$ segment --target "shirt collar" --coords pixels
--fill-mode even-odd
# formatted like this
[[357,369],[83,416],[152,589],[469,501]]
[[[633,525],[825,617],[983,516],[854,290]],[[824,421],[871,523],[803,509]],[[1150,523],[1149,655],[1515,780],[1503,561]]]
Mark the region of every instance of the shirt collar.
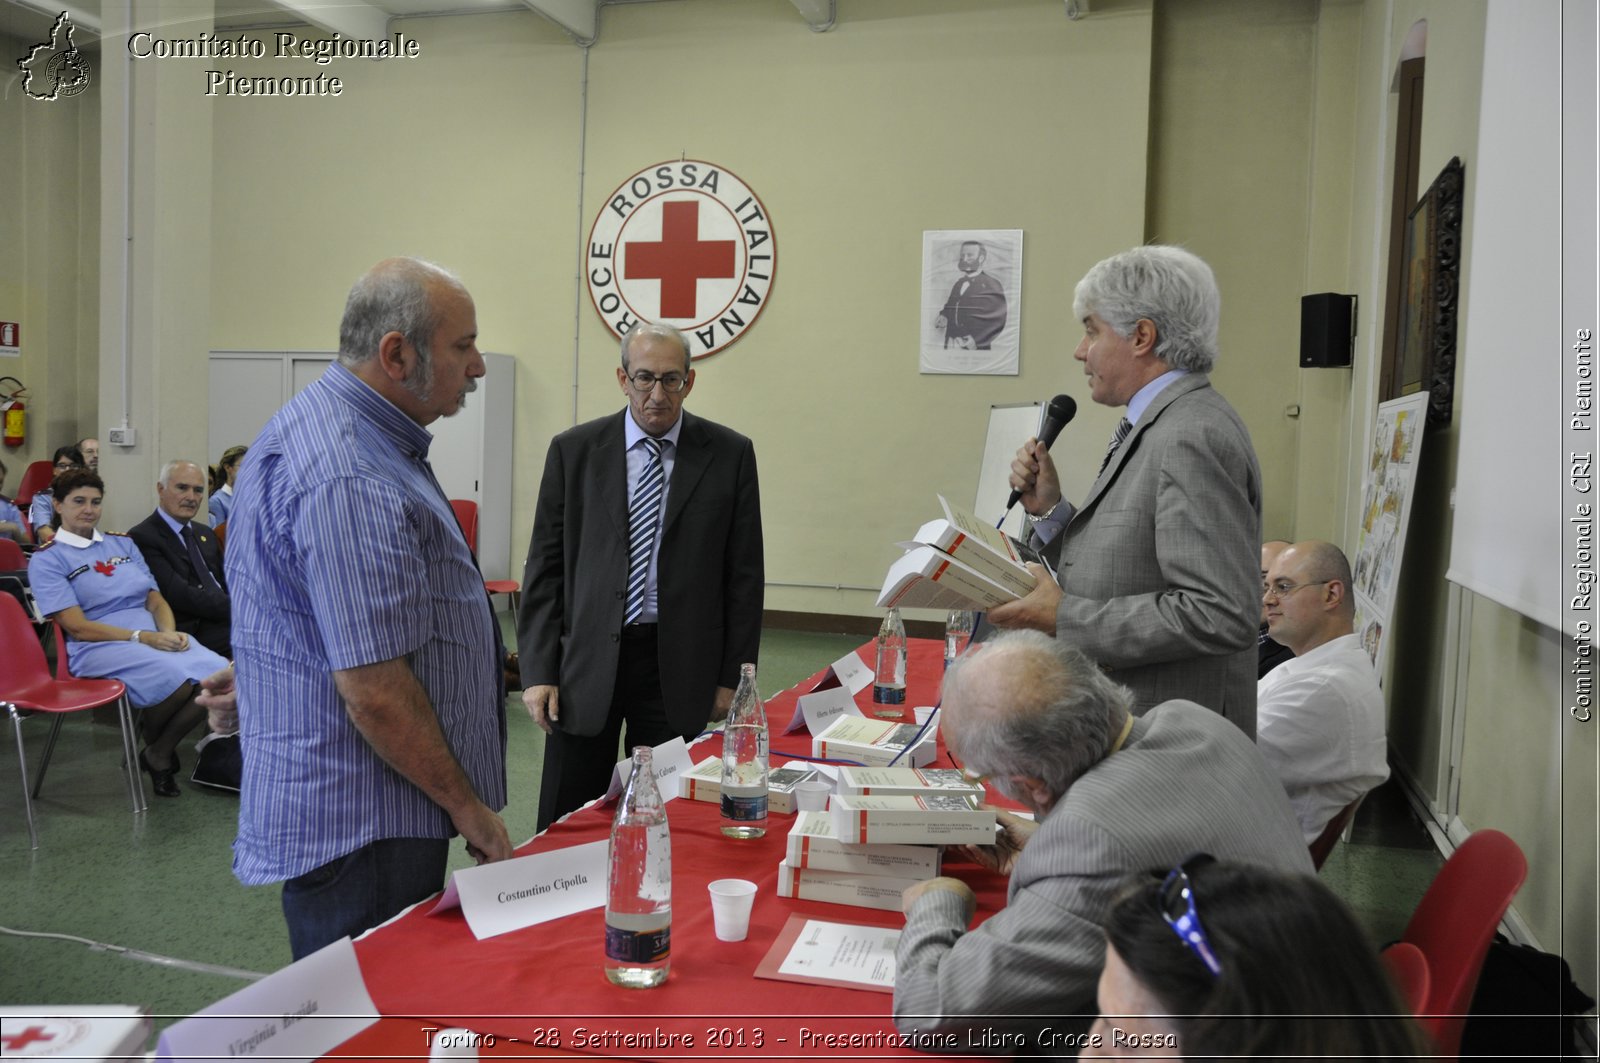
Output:
[[[625,443],[625,450],[631,450],[649,435],[635,422],[630,406],[624,411]],[[658,438],[662,442],[670,443],[676,448],[683,423],[683,413],[680,408],[679,417],[668,431]]]
[[224,483],[217,493],[230,495],[234,494],[231,483]]
[[92,539],[82,537],[63,528],[58,530],[54,537],[54,541],[80,549],[86,548],[96,543],[103,541],[105,537],[101,531],[97,528],[93,530]]
[[433,435],[337,361],[333,361],[320,379],[336,396],[349,404],[386,435],[395,441],[404,454],[426,459]]
[[158,506],[156,512],[173,532],[181,538],[183,529],[186,526],[186,522],[180,522]]
[[1127,404],[1126,416],[1131,424],[1137,424],[1142,414],[1156,397],[1169,385],[1184,376],[1188,375],[1188,370],[1174,369],[1166,372],[1149,382],[1137,391]]

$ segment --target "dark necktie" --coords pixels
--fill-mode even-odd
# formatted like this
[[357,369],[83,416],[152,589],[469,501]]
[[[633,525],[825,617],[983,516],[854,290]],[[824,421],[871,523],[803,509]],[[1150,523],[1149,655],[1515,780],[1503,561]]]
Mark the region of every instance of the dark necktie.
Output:
[[1123,417],[1119,422],[1110,440],[1097,477],[1104,472],[1115,453],[1131,431],[1132,425],[1128,417]]
[[192,524],[185,523],[181,535],[186,547],[188,556],[200,582],[202,587],[209,586],[216,589],[222,589],[206,563],[200,551]]
[[642,613],[649,565],[656,537],[661,501],[664,491],[664,470],[661,454],[662,442],[647,436],[643,441],[647,450],[645,467],[640,475],[629,510],[629,566],[625,618],[624,624],[634,623]]

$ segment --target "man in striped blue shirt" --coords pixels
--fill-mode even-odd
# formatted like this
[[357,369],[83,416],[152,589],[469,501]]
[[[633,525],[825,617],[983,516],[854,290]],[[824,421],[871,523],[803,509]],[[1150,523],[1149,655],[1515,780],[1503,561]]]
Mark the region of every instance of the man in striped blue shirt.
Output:
[[234,597],[233,629],[244,774],[233,870],[245,885],[284,881],[283,906],[295,958],[384,921],[442,887],[450,837],[458,832],[479,862],[509,858],[513,850],[498,811],[506,804],[503,649],[475,562],[426,458],[432,437],[423,426],[459,410],[483,373],[473,301],[456,277],[414,258],[379,263],[350,291],[341,325],[339,361],[274,416],[249,450],[231,515],[225,571]]

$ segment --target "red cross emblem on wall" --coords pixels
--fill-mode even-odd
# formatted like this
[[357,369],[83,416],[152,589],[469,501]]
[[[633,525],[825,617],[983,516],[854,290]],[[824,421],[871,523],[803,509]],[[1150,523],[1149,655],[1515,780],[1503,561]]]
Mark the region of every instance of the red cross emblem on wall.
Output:
[[700,160],[679,159],[650,166],[627,178],[606,198],[597,213],[585,251],[588,289],[596,310],[612,335],[619,337],[641,321],[668,323],[682,330],[696,359],[716,352],[735,342],[764,311],[776,274],[776,238],[764,204],[742,180],[722,166]]
[[628,241],[623,244],[624,277],[629,280],[656,279],[661,283],[660,306],[664,318],[692,318],[696,317],[698,281],[702,278],[732,278],[735,274],[736,243],[732,240],[699,240],[699,201],[666,202],[662,207],[662,238],[658,241]]

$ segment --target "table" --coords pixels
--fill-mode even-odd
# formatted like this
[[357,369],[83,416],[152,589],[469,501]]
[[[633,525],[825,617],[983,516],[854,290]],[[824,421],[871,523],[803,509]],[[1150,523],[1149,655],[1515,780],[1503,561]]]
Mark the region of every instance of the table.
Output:
[[[385,1019],[337,1051],[336,1056],[426,1055],[422,1026],[461,1026],[498,1037],[484,1055],[666,1059],[804,1058],[822,1054],[881,1059],[922,1058],[923,1053],[896,1045],[889,994],[754,978],[753,973],[791,914],[862,925],[903,926],[901,913],[777,897],[775,881],[793,816],[773,814],[765,838],[738,841],[720,835],[720,810],[713,804],[677,799],[667,803],[673,848],[672,974],[663,986],[644,991],[611,986],[602,973],[604,910],[597,909],[481,941],[475,939],[459,910],[430,917],[428,901],[359,939],[354,945],[370,995]],[[746,941],[731,943],[715,940],[706,886],[722,876],[747,878],[760,886]],[[518,856],[606,839],[615,807],[590,804],[517,849]],[[807,731],[782,736],[797,701],[825,675],[826,669],[767,701],[773,764],[811,750]],[[908,639],[907,705],[934,704],[942,671],[942,642]],[[1005,878],[951,858],[945,872],[966,880],[978,894],[980,920],[1005,905]],[[694,761],[720,755],[720,736],[709,736],[690,748]],[[865,713],[875,715],[870,686],[855,698]],[[855,1047],[827,1038],[859,1037]],[[938,764],[951,764],[941,742]]]

